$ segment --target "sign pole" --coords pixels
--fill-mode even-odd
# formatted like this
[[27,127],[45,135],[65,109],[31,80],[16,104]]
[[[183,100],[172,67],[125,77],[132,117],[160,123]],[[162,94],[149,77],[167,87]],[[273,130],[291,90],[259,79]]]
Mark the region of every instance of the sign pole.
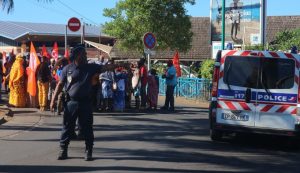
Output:
[[224,50],[225,48],[225,0],[222,0],[222,42],[221,49]]
[[81,44],[85,43],[84,42],[85,37],[84,39],[85,36],[85,23],[83,21],[82,31],[81,40]]
[[68,26],[66,24],[65,33],[65,52],[67,49],[67,32]]
[[150,55],[148,52],[147,57],[148,64],[147,65],[148,71],[149,71],[151,67],[150,62],[151,64]]

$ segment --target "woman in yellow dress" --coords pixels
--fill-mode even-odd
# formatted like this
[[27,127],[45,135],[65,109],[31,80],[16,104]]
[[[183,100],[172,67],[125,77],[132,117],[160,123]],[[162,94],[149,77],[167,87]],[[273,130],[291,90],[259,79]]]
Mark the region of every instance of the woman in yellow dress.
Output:
[[9,98],[9,103],[11,106],[18,107],[25,107],[26,101],[25,81],[25,70],[23,64],[24,61],[21,54],[18,54],[15,61],[12,66],[10,73],[9,84],[10,91]]

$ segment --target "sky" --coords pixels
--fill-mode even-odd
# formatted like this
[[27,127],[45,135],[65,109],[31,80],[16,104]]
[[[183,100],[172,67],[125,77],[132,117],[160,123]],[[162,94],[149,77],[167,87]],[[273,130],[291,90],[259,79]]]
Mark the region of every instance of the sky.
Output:
[[[31,22],[38,23],[47,23],[66,24],[69,18],[74,17],[81,19],[86,23],[94,25],[98,25],[103,24],[111,20],[111,19],[103,16],[103,8],[113,8],[118,0],[55,0],[51,3],[39,2],[36,0],[14,0],[14,10],[9,14],[6,13],[6,11],[0,11],[0,20],[9,21]],[[299,0],[285,0],[283,3],[282,0],[267,0],[267,16],[292,15],[300,15]],[[190,5],[186,5],[187,10],[187,14],[196,17],[209,17],[210,13],[210,0],[196,0],[196,4],[192,6]],[[246,1],[252,1],[250,0],[243,0]],[[217,0],[220,2],[223,0]]]

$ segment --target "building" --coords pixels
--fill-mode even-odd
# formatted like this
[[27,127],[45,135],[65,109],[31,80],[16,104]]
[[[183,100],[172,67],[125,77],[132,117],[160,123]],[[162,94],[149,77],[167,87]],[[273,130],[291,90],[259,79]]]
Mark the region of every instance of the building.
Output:
[[[23,22],[0,21],[0,51],[10,52],[14,49],[14,52],[21,52],[21,46],[24,46],[27,53],[29,50],[30,42],[33,41],[38,53],[44,44],[50,52],[55,42],[57,42],[59,49],[59,54],[64,55],[65,40],[65,36],[67,30],[67,38],[68,47],[72,47],[76,45],[81,42],[82,31],[73,32],[68,29],[66,30],[66,26],[62,24],[31,23]],[[100,28],[95,26],[85,26],[85,30],[84,39],[90,41],[112,46],[114,43],[115,38],[104,35],[100,33]],[[95,57],[101,53],[95,48],[91,47],[87,49],[88,51],[88,56]]]
[[[28,23],[22,22],[16,22],[0,21],[1,28],[0,29],[0,51],[6,51],[10,52],[12,49],[19,50],[22,44],[26,44],[27,48],[28,48],[30,41],[34,41],[36,47],[40,48],[44,44],[51,49],[55,40],[57,41],[60,48],[60,54],[64,54],[64,37],[66,28],[65,25],[59,24]],[[190,51],[186,53],[180,53],[180,60],[183,61],[196,62],[211,58],[211,52],[210,17],[191,17],[193,36],[192,47]],[[291,29],[300,28],[300,16],[267,16],[266,40],[268,43],[273,42],[277,33],[286,29]],[[86,26],[85,40],[96,43],[94,44],[88,44],[98,48],[101,50],[105,50],[100,46],[106,45],[113,46],[115,42],[115,39],[100,33],[100,29],[94,26]],[[114,59],[125,60],[137,59],[143,56],[140,53],[131,51],[127,52],[120,51],[115,47],[113,47],[110,53],[110,57]],[[166,50],[168,51],[156,51],[155,55],[151,56],[151,59],[163,60],[172,58],[174,54],[174,51]],[[80,42],[81,38],[81,32],[72,32],[68,31],[68,45],[71,47]],[[92,47],[87,49],[89,57],[97,57],[102,52]],[[99,39],[102,45],[98,44]]]

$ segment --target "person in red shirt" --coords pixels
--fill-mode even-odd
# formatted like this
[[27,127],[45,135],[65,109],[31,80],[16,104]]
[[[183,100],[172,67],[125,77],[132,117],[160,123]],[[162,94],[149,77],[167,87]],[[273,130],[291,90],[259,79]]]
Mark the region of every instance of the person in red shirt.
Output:
[[142,57],[138,63],[138,65],[140,72],[141,88],[141,109],[145,109],[146,107],[146,100],[147,102],[146,95],[146,89],[148,76],[147,71],[148,71],[146,66],[145,65],[145,59],[143,58]]

